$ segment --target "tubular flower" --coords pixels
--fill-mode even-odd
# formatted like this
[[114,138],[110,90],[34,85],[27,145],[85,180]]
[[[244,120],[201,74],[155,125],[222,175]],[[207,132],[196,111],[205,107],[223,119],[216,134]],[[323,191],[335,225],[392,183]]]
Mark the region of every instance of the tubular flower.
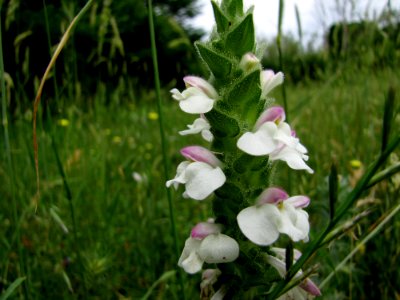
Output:
[[193,274],[200,271],[204,262],[209,263],[226,263],[234,261],[239,255],[239,245],[235,240],[228,236],[221,233],[221,225],[208,222],[198,223],[192,230],[191,235],[186,241],[184,248],[178,262],[178,266],[182,267],[187,273]]
[[176,190],[179,184],[184,184],[185,188],[184,197],[188,197],[197,200],[202,200],[206,198],[225,183],[226,179],[225,175],[221,169],[222,165],[221,161],[211,152],[205,148],[198,146],[189,146],[182,149],[181,154],[189,160],[179,164],[177,168],[177,173],[174,179],[172,179],[166,182],[166,186],[169,187],[173,184]]
[[265,70],[260,73],[260,79],[261,83],[262,93],[261,97],[265,98],[272,89],[279,85],[283,83],[284,77],[283,73],[279,72],[275,74],[274,71],[270,70]]
[[246,132],[240,137],[237,143],[237,147],[248,154],[256,156],[269,155],[270,161],[280,160],[285,161],[292,169],[309,171],[308,172],[313,174],[313,170],[304,162],[308,160],[307,150],[300,142],[288,124],[284,122],[285,118],[285,113],[282,107],[274,106],[263,112],[256,122],[253,132]]
[[[296,286],[277,299],[280,300],[287,300],[294,299],[305,300],[310,299],[310,297],[314,298],[314,296],[321,296],[321,292],[317,286],[313,281],[308,278],[304,279],[298,286]],[[275,268],[278,272],[282,278],[285,278],[286,272],[286,258],[285,260],[286,253],[286,249],[280,248],[271,248],[272,251],[275,252],[276,256],[268,255],[266,257],[267,262]],[[301,256],[301,252],[295,249],[294,250],[294,263]],[[303,275],[301,270],[293,277],[296,279],[300,278]]]
[[218,94],[212,85],[205,80],[199,77],[193,76],[187,76],[183,78],[186,85],[186,89],[182,92],[175,88],[170,91],[173,98],[179,102],[180,107],[184,112],[192,114],[200,114],[209,112],[213,108],[214,102],[217,98]]
[[302,240],[308,241],[309,226],[308,215],[302,208],[308,206],[310,201],[308,197],[304,196],[297,196],[289,197],[285,191],[279,188],[268,188],[256,199],[256,205],[245,208],[238,214],[237,219],[239,227],[242,232],[249,240],[258,245],[265,246],[270,245],[278,239],[280,233],[286,234],[295,242]]
[[196,119],[193,124],[189,125],[187,125],[189,129],[184,130],[179,132],[180,135],[184,135],[195,134],[200,133],[204,140],[211,142],[213,139],[213,135],[210,130],[211,127],[209,123],[204,116],[205,115],[201,115],[201,117]]

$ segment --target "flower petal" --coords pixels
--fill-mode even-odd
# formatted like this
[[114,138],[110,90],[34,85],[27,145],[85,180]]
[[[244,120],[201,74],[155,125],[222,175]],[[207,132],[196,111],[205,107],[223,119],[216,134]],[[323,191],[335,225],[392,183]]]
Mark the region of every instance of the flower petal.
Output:
[[214,167],[221,166],[222,166],[222,162],[209,150],[206,148],[199,146],[188,146],[183,148],[182,148],[180,152],[186,158],[193,161],[206,163]]
[[258,245],[262,245],[266,246],[271,244],[277,240],[279,236],[279,232],[275,224],[278,222],[280,215],[278,208],[273,204],[266,204],[259,206],[252,206],[244,209],[238,214],[237,219],[239,227],[242,232],[249,240]]
[[174,184],[174,188],[177,189],[179,184],[185,184],[186,182],[185,171],[188,166],[191,163],[187,161],[184,161],[179,164],[177,168],[177,173],[174,179],[169,180],[166,182],[166,186],[169,187]]
[[[191,87],[182,92],[183,99],[179,100],[179,104],[181,109],[185,112],[193,114],[199,114],[209,112],[213,108],[214,100],[210,98],[200,90],[193,87]],[[174,99],[179,96],[173,95]]]
[[218,167],[214,168],[206,163],[200,162],[193,162],[186,168],[185,174],[187,181],[185,186],[186,188],[186,194],[191,198],[197,200],[203,200],[224,184],[226,180],[226,178],[222,170]]
[[191,232],[191,236],[192,238],[201,240],[208,236],[208,235],[213,234],[220,233],[221,229],[221,225],[219,224],[212,223],[208,222],[203,222],[199,223],[193,228]]
[[271,161],[272,160],[281,160],[286,162],[290,168],[297,170],[306,170],[307,172],[312,174],[314,171],[305,163],[304,159],[307,159],[308,157],[299,152],[295,149],[288,147],[283,147],[278,151],[271,153],[269,157]]
[[283,108],[279,106],[274,106],[267,109],[261,114],[257,120],[255,125],[255,129],[258,129],[263,123],[268,122],[273,122],[277,123],[282,122],[285,120],[285,113]]
[[200,258],[197,252],[200,246],[201,242],[200,240],[192,239],[193,238],[188,238],[185,243],[185,245],[181,255],[178,262],[178,266],[182,267],[185,271],[186,272],[192,274],[199,272],[201,269],[204,261]]
[[283,200],[284,200],[288,199],[288,195],[283,189],[275,187],[272,187],[265,189],[259,196],[256,201],[257,205],[267,204],[265,203],[275,204]]
[[272,70],[263,70],[260,75],[261,79],[262,95],[262,97],[266,97],[269,92],[278,85],[283,83],[284,77],[283,73],[279,72],[275,74]]
[[237,242],[232,238],[224,234],[211,234],[206,237],[201,243],[200,247],[198,251],[199,256],[207,263],[225,263],[234,261],[239,255],[239,246]]
[[281,205],[280,212],[281,216],[280,217],[279,222],[277,222],[277,227],[280,233],[286,234],[295,242],[302,240],[307,240],[308,238],[309,229],[308,214],[304,211],[300,209],[296,209],[292,204],[283,202]]
[[194,76],[185,76],[183,80],[188,87],[194,87],[199,89],[209,97],[215,100],[218,96],[218,94],[214,87],[207,81],[200,77]]
[[238,148],[243,151],[251,155],[259,156],[263,155],[267,155],[276,150],[278,144],[273,138],[275,134],[278,129],[274,122],[266,122],[260,126],[255,133],[249,132],[242,135],[239,139],[237,143]]

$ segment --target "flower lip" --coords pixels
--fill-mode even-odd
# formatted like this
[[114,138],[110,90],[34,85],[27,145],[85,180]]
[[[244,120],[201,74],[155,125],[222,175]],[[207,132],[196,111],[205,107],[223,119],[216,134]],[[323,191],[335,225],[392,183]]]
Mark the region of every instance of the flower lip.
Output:
[[288,194],[282,189],[280,188],[275,187],[271,187],[264,190],[257,199],[256,203],[259,205],[270,203],[268,204],[276,204],[280,202],[289,198]]
[[182,148],[180,152],[186,159],[199,162],[203,162],[208,164],[214,167],[219,167],[223,164],[221,162],[212,152],[205,148],[200,146],[189,146]]
[[267,122],[272,122],[279,123],[284,121],[286,116],[283,108],[279,106],[272,106],[264,111],[257,120],[255,125],[255,129],[257,129],[263,124]]
[[185,76],[183,79],[187,87],[194,87],[199,89],[212,99],[216,99],[218,96],[218,94],[214,87],[207,81],[200,77],[194,76]]

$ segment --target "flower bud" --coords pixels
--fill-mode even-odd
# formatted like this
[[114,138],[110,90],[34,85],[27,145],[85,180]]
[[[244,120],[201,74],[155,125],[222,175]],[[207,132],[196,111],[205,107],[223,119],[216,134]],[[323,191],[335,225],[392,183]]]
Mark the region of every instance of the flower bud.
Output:
[[246,53],[242,58],[239,64],[239,66],[243,71],[247,72],[255,68],[260,66],[260,62],[258,58],[254,54],[249,52],[250,53]]

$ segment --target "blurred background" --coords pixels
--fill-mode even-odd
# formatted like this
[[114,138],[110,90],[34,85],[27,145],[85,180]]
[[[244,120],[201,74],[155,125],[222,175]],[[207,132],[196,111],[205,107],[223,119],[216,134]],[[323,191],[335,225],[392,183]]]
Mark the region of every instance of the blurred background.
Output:
[[[22,281],[12,291],[10,299],[181,299],[175,274],[167,272],[176,269],[177,257],[174,249],[165,190],[150,44],[147,5],[143,0],[96,1],[79,22],[46,82],[38,115],[39,164],[41,197],[37,203],[32,127],[33,103],[41,78],[60,39],[73,18],[85,4],[85,0],[2,0],[1,5],[1,33],[4,64],[2,95],[2,130],[0,164],[0,296],[20,277]],[[297,173],[291,177],[292,194],[307,194],[313,199],[309,211],[313,238],[329,216],[327,179],[332,161],[339,167],[341,196],[347,194],[368,165],[380,151],[384,101],[388,98],[398,100],[400,77],[400,1],[367,1],[343,0],[285,1],[281,41],[282,55],[280,59],[277,43],[279,1],[244,1],[245,7],[255,6],[255,19],[258,44],[264,48],[263,67],[285,73],[285,90],[276,89],[272,95],[281,106],[284,92],[287,99],[289,120],[310,153],[310,165],[316,171],[314,176]],[[207,39],[212,29],[211,3],[204,0],[156,0],[154,4],[156,38],[170,165],[170,177],[174,177],[176,165],[182,160],[178,150],[185,145],[200,143],[198,137],[180,137],[177,132],[193,122],[192,117],[181,113],[169,94],[170,88],[184,88],[182,78],[187,75],[209,76],[193,48],[193,41]],[[322,290],[323,299],[400,299],[398,263],[400,254],[398,246],[400,221],[398,216],[347,263]],[[395,178],[367,192],[348,217],[353,217],[368,210],[369,214],[317,256],[310,264],[318,264],[318,274],[313,280],[321,282],[398,201],[400,178]],[[211,215],[211,202],[194,203],[181,197],[182,189],[172,193],[180,247],[193,226]],[[198,299],[200,276],[184,275],[187,299]],[[393,110],[394,129],[398,124],[398,104]],[[288,178],[280,178],[277,183],[284,186]],[[391,158],[391,163],[398,161],[398,151]]]

